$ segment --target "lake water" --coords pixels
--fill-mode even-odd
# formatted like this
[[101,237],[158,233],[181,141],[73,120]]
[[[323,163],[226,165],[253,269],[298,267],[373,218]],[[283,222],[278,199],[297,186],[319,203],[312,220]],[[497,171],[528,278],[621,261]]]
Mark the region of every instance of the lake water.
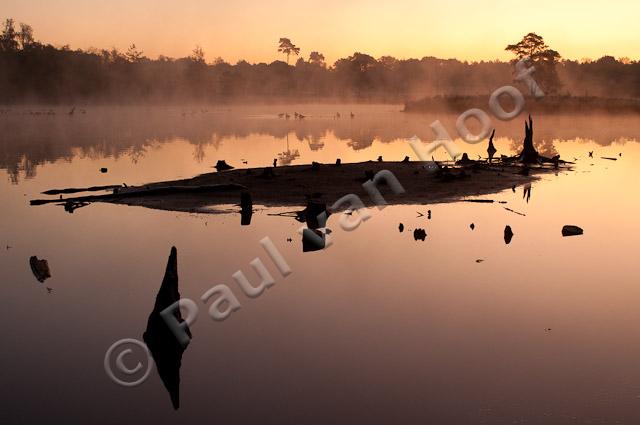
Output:
[[[0,423],[156,423],[365,424],[369,423],[498,424],[636,424],[640,422],[640,291],[638,276],[639,213],[640,123],[636,116],[534,116],[534,138],[544,153],[556,152],[576,163],[574,170],[546,175],[533,183],[528,201],[522,187],[483,197],[508,202],[504,204],[460,203],[392,206],[370,210],[372,218],[350,233],[341,229],[335,216],[329,219],[333,244],[324,250],[303,253],[298,221],[272,214],[292,209],[258,206],[250,226],[241,226],[236,206],[221,214],[192,214],[96,203],[67,214],[60,205],[28,206],[45,189],[126,183],[132,185],[208,173],[219,158],[238,167],[268,166],[276,158],[293,164],[345,162],[416,157],[404,138],[417,134],[425,141],[433,138],[429,125],[437,118],[454,135],[455,114],[401,114],[399,106],[313,105],[280,105],[267,107],[119,108],[80,107],[70,116],[67,108],[5,108],[0,116],[0,166],[5,177],[0,184],[0,274],[4,338],[0,355],[0,376],[3,384]],[[181,295],[197,302],[200,312],[191,328],[193,339],[182,357],[179,410],[175,411],[154,367],[148,380],[132,389],[114,384],[105,373],[103,363],[106,350],[120,338],[142,339],[172,245],[177,248]],[[218,283],[228,285],[242,305],[224,322],[213,322],[199,297]],[[251,281],[257,280],[248,262],[260,256],[277,283],[256,299],[246,298],[230,276],[242,269]],[[522,117],[509,123],[495,121],[498,153],[512,154],[523,141]],[[291,274],[283,278],[258,242],[268,236],[291,267]],[[47,258],[53,277],[40,284],[30,270],[29,257]],[[568,223],[584,228],[583,236],[562,237],[561,228]],[[487,146],[458,143],[475,159]],[[304,121],[278,118],[277,113],[305,113]],[[512,227],[514,238],[508,246],[502,238],[505,225]],[[414,228],[426,229],[425,242],[413,239]],[[435,159],[446,159],[446,151],[439,150]],[[366,196],[356,183],[352,191]]]

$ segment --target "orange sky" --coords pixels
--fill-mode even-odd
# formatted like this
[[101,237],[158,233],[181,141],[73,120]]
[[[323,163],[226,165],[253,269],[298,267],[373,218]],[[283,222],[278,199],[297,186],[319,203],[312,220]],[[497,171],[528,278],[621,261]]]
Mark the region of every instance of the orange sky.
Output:
[[278,37],[289,36],[301,49],[301,55],[306,58],[312,49],[324,53],[329,63],[359,50],[377,57],[388,54],[400,58],[431,56],[477,60],[510,59],[504,45],[517,41],[526,33],[532,31],[542,35],[550,46],[569,59],[597,58],[606,54],[640,60],[640,30],[636,21],[640,15],[640,0],[614,0],[606,2],[590,0],[539,0],[532,2],[508,0],[475,1],[471,0],[397,0],[391,1],[365,0],[277,0],[199,0],[168,1],[164,0],[3,0],[2,15],[33,25],[37,39],[57,45],[69,44],[72,48],[113,47],[124,50],[133,42],[153,59],[159,54],[175,57],[187,56],[197,44],[203,46],[208,62],[219,56],[232,63],[242,58],[255,62],[269,62],[284,57],[276,52]]

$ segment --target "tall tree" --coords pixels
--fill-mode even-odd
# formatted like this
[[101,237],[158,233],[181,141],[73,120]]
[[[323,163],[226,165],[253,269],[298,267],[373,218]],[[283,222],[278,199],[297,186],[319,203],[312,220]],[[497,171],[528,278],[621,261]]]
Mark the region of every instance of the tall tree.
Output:
[[508,45],[505,50],[513,53],[516,57],[516,61],[528,58],[536,68],[536,74],[539,78],[544,91],[550,93],[557,93],[561,86],[556,70],[555,64],[561,60],[561,55],[556,51],[549,48],[542,37],[534,33],[527,33],[522,40],[515,44]]
[[202,48],[198,45],[197,45],[192,52],[192,55],[189,57],[193,62],[205,64],[205,54]]
[[338,60],[334,65],[334,71],[338,80],[345,84],[345,89],[353,91],[356,95],[362,95],[370,92],[374,87],[375,76],[378,63],[372,56],[357,52],[350,57]]
[[287,64],[289,64],[289,58],[292,53],[297,56],[300,52],[300,48],[294,45],[289,38],[280,38],[279,43],[278,52],[286,54],[287,60]]
[[309,63],[323,67],[325,66],[325,57],[323,54],[316,51],[312,51],[309,56]]
[[126,53],[125,52],[125,57],[128,61],[133,63],[140,62],[143,57],[143,51],[137,49],[137,48],[135,44],[131,44]]
[[18,50],[17,33],[15,29],[15,24],[13,19],[6,19],[3,29],[2,34],[0,34],[0,51],[10,52]]
[[16,35],[17,40],[19,43],[21,49],[24,50],[34,44],[33,30],[30,25],[24,23],[20,23],[20,31]]

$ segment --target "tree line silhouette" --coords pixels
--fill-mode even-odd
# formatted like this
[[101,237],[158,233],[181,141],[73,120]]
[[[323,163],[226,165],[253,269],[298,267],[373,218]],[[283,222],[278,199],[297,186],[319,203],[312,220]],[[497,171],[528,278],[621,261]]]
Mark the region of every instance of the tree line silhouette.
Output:
[[[162,55],[152,60],[133,44],[124,53],[114,49],[73,50],[68,46],[58,47],[35,40],[31,26],[8,19],[3,24],[0,39],[0,102],[7,104],[20,102],[71,103],[83,102],[108,103],[212,102],[261,100],[266,101],[279,99],[302,101],[333,100],[373,102],[400,102],[432,96],[461,96],[484,95],[503,85],[512,83],[514,76],[513,63],[505,61],[487,61],[471,62],[427,56],[420,59],[399,59],[389,56],[377,58],[359,52],[328,65],[322,52],[312,51],[306,58],[299,57],[293,66],[288,63],[290,56],[300,56],[300,49],[290,39],[282,37],[278,42],[277,51],[285,55],[286,61],[276,60],[270,63],[250,63],[241,59],[234,66],[219,58],[207,64],[204,51],[198,45],[189,57],[173,59]],[[529,56],[536,67],[536,75],[546,93],[575,96],[593,96],[613,98],[640,98],[640,62],[606,56],[594,61],[562,59],[559,53],[549,48],[540,36],[530,32],[518,43],[505,47],[517,57]]]

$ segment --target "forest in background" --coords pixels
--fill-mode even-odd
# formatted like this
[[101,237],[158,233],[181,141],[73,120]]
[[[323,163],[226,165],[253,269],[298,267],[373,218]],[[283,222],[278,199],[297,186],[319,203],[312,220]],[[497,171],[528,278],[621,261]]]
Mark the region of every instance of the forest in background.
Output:
[[[294,64],[289,64],[290,56],[299,56],[301,50],[287,38],[282,38],[274,46],[274,56],[282,53],[284,60],[253,64],[243,60],[231,65],[220,58],[207,62],[202,48],[196,47],[190,56],[182,58],[159,57],[150,59],[133,44],[127,51],[90,49],[73,50],[67,46],[58,47],[36,40],[31,26],[6,19],[0,37],[0,104],[27,103],[68,104],[209,103],[293,100],[303,102],[334,101],[383,102],[397,103],[436,96],[475,96],[489,94],[498,87],[514,82],[514,62],[502,61],[471,62],[427,56],[420,59],[398,59],[388,56],[377,58],[359,52],[328,65],[320,52],[312,51],[307,58],[298,57]],[[541,36],[529,32],[521,41],[505,48],[514,54],[514,61],[528,55],[536,67],[535,77],[547,94],[562,96],[636,99],[640,98],[640,61],[606,56],[593,60],[568,60],[547,46]]]

